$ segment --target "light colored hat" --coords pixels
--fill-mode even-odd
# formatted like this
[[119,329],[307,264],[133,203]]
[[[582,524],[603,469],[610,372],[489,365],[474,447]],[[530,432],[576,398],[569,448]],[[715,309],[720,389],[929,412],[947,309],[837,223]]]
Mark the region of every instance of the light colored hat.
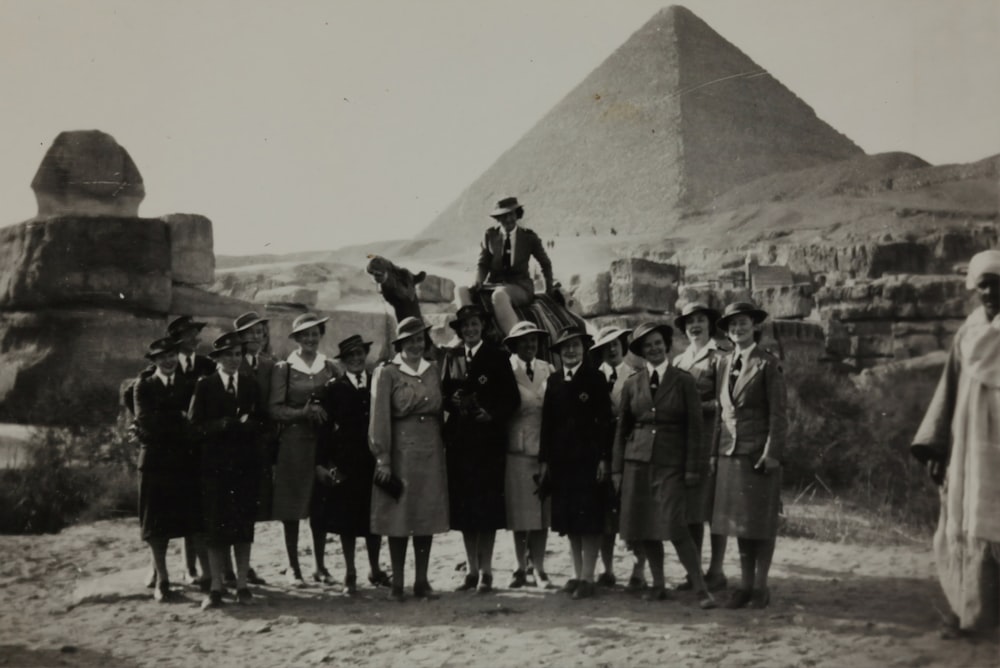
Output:
[[310,313],[298,315],[293,322],[292,328],[289,337],[303,331],[320,325],[328,321],[328,317],[319,318],[316,314]]
[[548,336],[547,332],[539,328],[529,321],[520,321],[513,326],[508,335],[502,340],[505,345],[518,338],[533,334]]
[[431,329],[431,325],[426,325],[419,317],[411,316],[404,319],[397,324],[396,332],[396,336],[391,343],[395,344]]
[[245,331],[260,323],[268,323],[270,319],[261,317],[256,311],[249,311],[251,312],[244,313],[237,317],[233,322],[234,331],[240,332]]
[[975,289],[982,275],[988,273],[1000,275],[1000,250],[988,250],[975,254],[969,262],[966,280],[966,285],[967,289],[971,290]]
[[628,337],[632,332],[632,330],[611,325],[601,328],[598,332],[596,340],[589,350],[594,351],[616,340],[622,340],[623,351],[628,342]]

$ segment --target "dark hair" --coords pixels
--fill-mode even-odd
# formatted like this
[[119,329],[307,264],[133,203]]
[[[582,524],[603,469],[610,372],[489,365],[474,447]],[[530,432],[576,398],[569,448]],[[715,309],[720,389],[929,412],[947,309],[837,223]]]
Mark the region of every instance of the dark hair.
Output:
[[[673,337],[666,337],[661,329],[653,329],[641,337],[638,341],[640,352],[641,350],[642,342],[654,334],[659,334],[663,340],[666,348],[666,353],[668,356],[673,346]],[[645,360],[646,358],[637,352],[637,356]]]
[[519,220],[523,218],[524,214],[524,209],[523,205],[516,210],[517,219]]
[[[710,339],[716,338],[718,331],[715,320],[705,314],[709,324],[708,329],[708,335]],[[683,331],[686,336],[687,332],[688,322],[691,316],[689,316],[684,319],[683,324],[684,324]],[[695,313],[705,313],[702,311],[696,311]],[[690,314],[694,316],[694,313]]]
[[[429,329],[422,331],[424,338],[425,352],[432,346],[432,342]],[[416,333],[411,336],[392,343],[394,351],[397,353],[401,352],[402,345],[405,341],[418,335]]]

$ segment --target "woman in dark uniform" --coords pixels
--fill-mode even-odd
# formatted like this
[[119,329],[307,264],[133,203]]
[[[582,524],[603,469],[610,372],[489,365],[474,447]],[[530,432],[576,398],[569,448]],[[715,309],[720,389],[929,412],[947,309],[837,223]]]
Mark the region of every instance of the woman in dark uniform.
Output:
[[192,441],[186,413],[191,391],[189,381],[176,371],[178,364],[177,351],[180,344],[170,336],[151,343],[145,356],[156,366],[153,373],[140,379],[135,388],[135,432],[140,444],[138,463],[139,476],[139,516],[142,538],[150,545],[156,577],[154,598],[161,602],[173,599],[166,563],[166,555],[169,539],[187,537],[200,531],[200,514],[197,452]]
[[715,608],[715,602],[705,585],[695,546],[685,521],[685,488],[698,484],[707,466],[707,453],[702,440],[701,403],[692,377],[670,365],[668,355],[673,332],[669,324],[645,323],[636,328],[629,350],[645,360],[645,365],[625,382],[622,392],[619,417],[614,446],[613,478],[622,495],[620,532],[627,541],[641,541],[653,580],[652,587],[644,593],[644,599],[654,601],[668,599],[665,586],[663,540],[671,540],[698,596],[702,608]]
[[774,550],[780,508],[781,464],[787,426],[785,385],[781,366],[777,358],[759,347],[760,326],[768,314],[750,302],[737,302],[727,306],[719,322],[719,328],[726,332],[735,346],[733,353],[726,356],[718,368],[717,381],[720,409],[714,452],[717,469],[717,478],[712,522],[713,530],[724,535],[738,537],[742,581],[726,604],[726,608],[766,608],[769,602],[768,576]]
[[[690,344],[685,351],[673,359],[675,366],[693,376],[701,400],[702,416],[702,437],[705,444],[705,452],[710,452],[717,416],[718,394],[716,383],[717,367],[724,354],[718,347],[714,338],[719,313],[702,303],[693,302],[686,305],[673,324],[687,336]],[[687,523],[701,560],[705,523],[711,521],[715,490],[716,476],[708,471],[698,484],[687,488],[685,502]],[[714,592],[726,588],[727,580],[723,570],[723,564],[727,541],[726,536],[713,532],[710,538],[711,552],[710,565],[705,577],[708,590]],[[683,590],[693,587],[689,579],[677,588]]]
[[324,564],[325,537],[327,532],[339,534],[346,567],[344,591],[349,594],[356,593],[357,578],[355,564],[356,537],[364,537],[369,563],[369,581],[375,586],[390,586],[388,575],[379,568],[381,537],[370,532],[371,497],[375,463],[368,444],[368,432],[371,404],[371,376],[366,370],[366,359],[372,343],[364,341],[360,335],[352,335],[339,343],[337,358],[345,369],[345,373],[327,383],[320,394],[320,403],[326,411],[329,420],[320,428],[316,461],[316,485],[310,514],[317,573],[328,583],[333,581]]
[[444,429],[447,457],[451,528],[462,532],[467,557],[468,573],[458,591],[478,589],[482,594],[493,590],[492,562],[496,531],[506,527],[504,493],[507,444],[507,422],[521,401],[508,356],[482,339],[485,315],[479,306],[463,306],[449,325],[461,336],[462,344],[448,351],[444,361],[442,392],[446,398],[448,415]]
[[243,358],[242,334],[230,331],[214,341],[211,355],[218,365],[216,373],[198,380],[189,411],[190,420],[201,441],[201,499],[211,572],[211,589],[202,604],[203,609],[220,606],[222,602],[224,567],[229,547],[233,545],[236,561],[236,594],[238,603],[248,604],[253,598],[246,584],[258,506],[260,459],[260,410],[257,387],[254,379],[238,371]]
[[369,445],[376,462],[375,487],[372,491],[371,532],[388,537],[392,568],[392,599],[403,601],[404,567],[409,536],[413,537],[416,572],[413,593],[416,598],[437,598],[428,581],[428,570],[433,534],[446,532],[449,526],[447,478],[441,428],[442,400],[440,374],[437,365],[424,359],[424,352],[429,346],[428,327],[417,317],[407,317],[398,324],[393,344],[398,354],[390,361],[377,369],[373,377],[372,411],[369,426]]
[[584,360],[585,342],[588,336],[581,328],[572,326],[563,329],[552,345],[552,350],[561,357],[562,369],[549,378],[543,402],[539,460],[542,465],[542,480],[549,480],[552,493],[551,521],[552,529],[569,537],[575,575],[563,587],[577,600],[594,596],[594,576],[608,509],[611,447],[609,428],[612,418],[611,403],[605,375]]

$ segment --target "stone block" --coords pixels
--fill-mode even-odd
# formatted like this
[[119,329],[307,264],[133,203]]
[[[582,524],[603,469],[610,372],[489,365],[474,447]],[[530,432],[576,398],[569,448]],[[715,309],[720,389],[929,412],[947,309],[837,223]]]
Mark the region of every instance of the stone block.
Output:
[[316,308],[318,293],[316,289],[305,288],[300,286],[288,285],[290,286],[281,286],[257,291],[254,297],[254,302],[260,304],[278,303],[293,304],[300,304],[310,309]]
[[769,313],[770,317],[784,319],[804,318],[810,315],[815,305],[813,297],[813,288],[811,284],[802,283],[790,285],[775,286],[754,290],[752,294],[752,301]]
[[964,321],[957,319],[949,320],[921,321],[910,321],[896,322],[892,324],[893,349],[894,359],[904,359],[922,356],[931,352],[949,349],[955,334]]
[[573,276],[570,280],[568,305],[573,311],[584,317],[590,317],[604,315],[610,312],[610,272],[600,272],[599,273]]
[[214,281],[215,264],[213,230],[211,221],[206,217],[194,214],[171,214],[160,218],[166,223],[171,255],[171,277],[174,282],[193,285],[210,284]]
[[94,424],[114,421],[118,407],[118,391],[122,379],[132,377],[147,364],[143,356],[149,342],[164,335],[166,318],[101,308],[71,308],[1,312],[0,320],[0,421],[52,425]]
[[0,309],[11,310],[33,309],[71,305],[88,305],[129,310],[167,311],[171,300],[170,247],[165,223],[158,219],[95,217],[58,217],[32,220],[0,229]]
[[819,289],[816,294],[816,301],[821,319],[836,319],[844,321],[881,319],[888,320],[963,318],[976,305],[974,293],[965,290],[963,277],[948,275],[896,275],[848,286],[833,286]]
[[316,309],[331,311],[338,309],[342,298],[342,287],[340,282],[336,280],[331,280],[321,283],[309,286],[316,291],[315,306]]
[[678,296],[677,286],[679,275],[677,266],[636,258],[614,260],[610,268],[610,289],[609,300],[610,310],[614,312],[657,311],[669,312],[673,310]]
[[261,310],[251,302],[221,295],[193,286],[175,284],[172,291],[172,298],[169,310],[170,318],[180,315],[191,315],[203,320],[209,317],[217,317],[232,320],[241,314],[253,310]]
[[455,298],[455,283],[450,279],[435,275],[427,275],[424,280],[416,285],[417,298],[419,302],[435,303],[448,302],[452,302]]

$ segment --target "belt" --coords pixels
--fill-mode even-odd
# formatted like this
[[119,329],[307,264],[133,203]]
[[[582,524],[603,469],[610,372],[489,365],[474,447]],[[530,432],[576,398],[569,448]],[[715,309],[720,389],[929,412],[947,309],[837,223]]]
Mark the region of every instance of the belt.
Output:
[[422,423],[427,421],[436,420],[437,416],[436,415],[420,414],[418,415],[409,415],[402,417],[394,418],[395,421],[401,421],[412,420],[417,421]]

